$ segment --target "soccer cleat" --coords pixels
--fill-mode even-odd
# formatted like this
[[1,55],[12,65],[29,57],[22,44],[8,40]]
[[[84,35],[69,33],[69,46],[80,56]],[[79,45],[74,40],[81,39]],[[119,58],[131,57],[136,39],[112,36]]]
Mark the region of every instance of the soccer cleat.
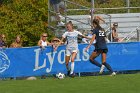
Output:
[[73,73],[68,76],[74,78],[75,76],[75,74]]
[[99,75],[100,74],[102,74],[105,67],[103,64],[100,69]]
[[115,76],[116,74],[114,71],[111,75],[111,76]]

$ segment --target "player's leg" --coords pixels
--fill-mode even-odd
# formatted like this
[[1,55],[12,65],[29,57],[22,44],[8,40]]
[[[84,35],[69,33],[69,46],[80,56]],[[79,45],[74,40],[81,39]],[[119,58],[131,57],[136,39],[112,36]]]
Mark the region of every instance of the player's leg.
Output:
[[[106,62],[106,53],[102,53],[102,66],[101,66],[99,74],[102,74],[105,67],[104,63]],[[101,52],[103,52],[102,50]]]
[[94,59],[98,56],[99,56],[100,53],[94,51],[91,55],[90,58],[90,62],[95,65],[99,67],[101,67],[101,64]]
[[114,73],[113,70],[110,65],[106,62],[106,53],[103,52],[102,55],[102,63],[112,74],[116,75],[115,71]]
[[66,50],[65,62],[68,74],[67,72],[68,76],[70,73],[69,63],[70,57],[70,51],[68,50]]
[[65,56],[66,67],[68,71],[69,69],[70,71],[68,64],[69,64],[70,56]]
[[74,74],[74,61],[76,57],[77,53],[78,52],[73,52],[71,58],[71,70],[70,74]]

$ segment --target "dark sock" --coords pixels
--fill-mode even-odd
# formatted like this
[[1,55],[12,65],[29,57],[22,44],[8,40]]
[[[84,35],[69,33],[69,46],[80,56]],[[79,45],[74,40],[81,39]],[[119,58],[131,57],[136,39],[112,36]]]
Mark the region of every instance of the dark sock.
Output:
[[69,71],[69,67],[67,63],[66,65],[67,71]]
[[103,65],[105,65],[105,66],[112,74],[113,71],[111,67],[108,63],[104,62]]
[[91,61],[93,60],[90,60],[91,63],[99,67],[101,67],[101,64],[99,63],[95,60]]
[[70,69],[68,64],[66,64],[67,74],[68,75],[70,75]]

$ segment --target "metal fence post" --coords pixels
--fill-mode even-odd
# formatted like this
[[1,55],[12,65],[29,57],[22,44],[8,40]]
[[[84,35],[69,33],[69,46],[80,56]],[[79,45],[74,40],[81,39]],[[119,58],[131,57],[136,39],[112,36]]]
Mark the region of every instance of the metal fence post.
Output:
[[64,0],[64,5],[65,9],[64,11],[65,21],[65,25],[67,22],[67,11],[66,4],[66,0]]
[[127,12],[130,13],[130,0],[127,0],[127,9],[128,7]]
[[137,41],[140,41],[140,29],[137,28],[136,31],[137,29]]
[[110,34],[111,38],[110,36],[111,39],[111,43],[113,41],[112,36],[112,32],[111,21],[111,16],[110,14],[109,19],[110,28],[110,32],[111,36]]
[[50,26],[50,0],[48,0],[48,26]]
[[93,23],[92,24],[94,18],[93,16],[94,14],[93,15],[94,11],[94,7],[95,9],[94,4],[94,0],[92,0],[91,3],[91,11],[90,9],[91,13],[91,29],[93,29],[93,25],[92,27]]

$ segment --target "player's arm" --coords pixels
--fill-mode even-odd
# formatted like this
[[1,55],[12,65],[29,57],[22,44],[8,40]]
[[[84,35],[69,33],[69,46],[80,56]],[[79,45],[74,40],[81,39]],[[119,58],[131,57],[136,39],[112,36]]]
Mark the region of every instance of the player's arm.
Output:
[[95,41],[96,34],[93,34],[93,35],[88,46],[87,46],[85,51],[87,51],[93,43],[94,39]]
[[54,49],[56,51],[58,47],[62,44],[64,39],[65,39],[63,36],[62,38],[58,44]]
[[96,17],[103,22],[104,24],[105,22],[105,21],[102,17],[98,16]]
[[91,39],[92,38],[87,36],[83,35],[82,35],[83,38]]
[[80,32],[77,31],[78,34],[84,38],[91,39],[90,37],[84,35]]

